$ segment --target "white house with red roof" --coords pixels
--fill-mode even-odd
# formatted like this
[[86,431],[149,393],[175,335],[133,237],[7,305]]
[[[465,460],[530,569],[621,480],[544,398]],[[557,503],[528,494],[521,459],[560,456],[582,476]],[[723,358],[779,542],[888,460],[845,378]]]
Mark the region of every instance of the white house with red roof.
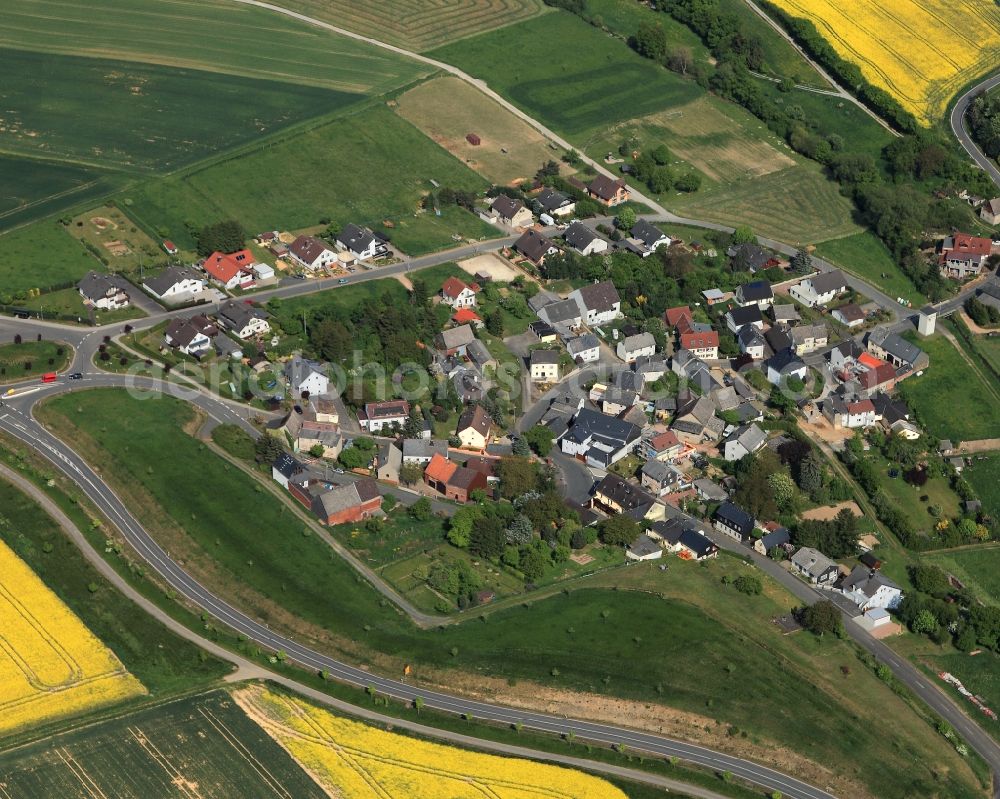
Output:
[[979,275],[992,251],[992,239],[981,237],[976,237],[969,234],[956,232],[953,236],[945,237],[940,244],[939,266],[942,276],[954,279],[963,279]]
[[480,289],[477,283],[467,284],[458,277],[449,277],[442,286],[440,293],[443,303],[456,309],[465,308],[471,308],[476,306],[476,295]]
[[211,280],[229,290],[237,288],[245,289],[254,285],[255,275],[253,270],[254,260],[252,253],[247,248],[233,253],[225,254],[217,251],[208,256],[203,263],[202,267]]

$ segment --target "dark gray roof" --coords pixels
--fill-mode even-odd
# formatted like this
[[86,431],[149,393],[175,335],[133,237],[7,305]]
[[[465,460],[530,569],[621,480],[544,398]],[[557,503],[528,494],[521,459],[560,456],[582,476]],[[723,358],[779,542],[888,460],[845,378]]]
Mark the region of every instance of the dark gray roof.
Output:
[[834,291],[839,291],[845,289],[847,285],[846,279],[844,275],[838,268],[831,271],[813,275],[810,279],[814,293],[819,295]]
[[705,557],[713,553],[718,551],[718,547],[709,539],[697,531],[692,529],[686,529],[679,536],[678,543],[695,553],[696,557]]
[[371,231],[354,224],[347,224],[337,237],[337,241],[353,252],[362,252],[368,248],[375,240],[375,236]]
[[660,550],[659,544],[647,535],[643,533],[638,536],[631,544],[628,549],[634,555],[638,557],[648,556]]
[[644,219],[639,219],[631,229],[630,233],[632,237],[637,239],[650,248],[659,241],[666,238],[666,234],[654,225]]
[[515,249],[533,262],[538,263],[551,249],[557,247],[552,241],[538,232],[532,229],[527,231],[518,238],[514,245]]
[[739,307],[735,307],[730,310],[727,315],[731,318],[735,326],[739,328],[745,325],[763,322],[763,316],[760,309],[756,304]]
[[302,471],[302,466],[293,456],[288,453],[282,453],[273,462],[272,467],[286,478],[290,478],[295,474]]
[[547,350],[541,349],[539,350],[534,350],[530,353],[529,360],[531,365],[540,364],[558,364],[560,359],[559,352],[554,350]]
[[637,440],[640,436],[641,432],[640,428],[629,422],[584,407],[575,416],[568,432],[576,440],[581,442],[590,437],[603,442],[615,444],[620,447]]
[[907,364],[914,364],[923,351],[916,345],[908,341],[895,333],[890,333],[879,341],[877,337],[875,340],[883,350]]
[[544,314],[545,319],[552,324],[578,319],[581,315],[580,308],[573,299],[567,299],[552,303],[543,307],[539,314]]
[[157,275],[146,279],[143,284],[151,291],[159,296],[178,283],[191,279],[204,282],[204,278],[187,267],[173,265],[166,268]]
[[[765,342],[764,337],[754,325],[747,324],[739,329],[738,338],[739,342],[746,348],[754,346],[763,346]],[[758,306],[747,306],[755,308]]]
[[806,366],[791,349],[783,349],[776,353],[766,362],[768,367],[777,372],[784,374],[800,370]]
[[262,309],[245,302],[231,301],[222,306],[216,317],[229,329],[239,330],[246,326],[252,319],[267,319],[269,315]]
[[773,298],[773,292],[770,284],[764,280],[758,280],[742,285],[737,289],[745,301],[756,301]]
[[77,287],[83,296],[93,301],[100,300],[121,291],[127,293],[131,287],[125,279],[115,275],[110,275],[91,271],[80,280]]
[[570,339],[566,344],[567,349],[571,355],[576,355],[580,353],[600,346],[599,340],[595,334],[591,333],[586,334]]
[[728,501],[722,503],[716,510],[714,518],[718,519],[724,522],[727,526],[731,527],[744,535],[748,535],[753,530],[754,524],[754,520],[752,516],[741,508],[734,504]]
[[580,251],[584,249],[592,242],[597,239],[601,238],[596,232],[579,222],[573,222],[564,232],[563,236],[566,242],[572,247]]
[[521,200],[512,198],[506,195],[501,194],[494,198],[491,204],[492,208],[499,213],[502,218],[512,218],[520,209],[524,208],[524,204]]
[[572,204],[572,200],[564,194],[546,186],[537,196],[536,200],[544,211],[548,212],[552,212],[568,205]]
[[653,497],[646,491],[637,485],[627,482],[619,476],[609,473],[598,483],[594,490],[595,494],[600,493],[612,500],[624,510],[638,507],[655,501],[655,497]]
[[765,551],[769,551],[774,547],[790,543],[790,534],[787,528],[783,527],[779,527],[778,529],[766,534],[760,539]]

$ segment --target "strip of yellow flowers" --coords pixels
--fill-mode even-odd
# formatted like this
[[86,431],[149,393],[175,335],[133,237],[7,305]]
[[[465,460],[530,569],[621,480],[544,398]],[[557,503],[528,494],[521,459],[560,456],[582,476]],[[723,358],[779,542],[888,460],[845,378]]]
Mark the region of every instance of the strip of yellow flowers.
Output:
[[0,541],[0,734],[55,717],[71,715],[144,693],[144,687],[127,672],[119,661],[43,583],[34,573],[4,542]]
[[994,0],[772,0],[782,9],[795,16],[809,19],[842,57],[857,64],[866,78],[892,95],[924,125],[941,117],[947,103],[957,90],[977,76],[992,71],[1000,60],[1000,9]]
[[280,695],[257,686],[234,692],[235,701],[332,794],[345,799],[423,799],[430,796],[451,799],[482,799],[486,796],[502,799],[626,799],[624,793],[604,780],[577,771],[521,759],[499,757],[409,738],[337,716],[305,701]]

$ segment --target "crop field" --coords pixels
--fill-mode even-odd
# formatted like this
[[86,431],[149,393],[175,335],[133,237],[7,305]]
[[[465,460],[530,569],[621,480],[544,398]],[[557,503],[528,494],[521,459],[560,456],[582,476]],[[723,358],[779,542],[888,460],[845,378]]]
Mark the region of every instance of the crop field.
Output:
[[[600,32],[577,17],[567,13],[551,13],[536,19],[460,41],[434,51],[430,55],[487,81],[492,88],[559,133],[574,136],[686,103],[700,95],[702,90],[694,83],[675,76],[633,52],[621,42]],[[573,47],[554,47],[555,42],[573,42]]]
[[461,38],[537,15],[545,7],[540,0],[386,0],[376,3],[364,3],[353,0],[285,0],[283,6],[333,24],[410,50],[421,51]]
[[43,220],[0,235],[0,302],[9,303],[18,295],[31,289],[42,289],[77,280],[91,270],[105,271],[103,265],[76,240],[67,233],[62,225],[52,220]]
[[858,276],[880,289],[893,298],[901,297],[910,301],[915,307],[919,307],[925,300],[924,296],[918,291],[896,263],[889,251],[881,241],[868,230],[854,234],[820,242],[816,246],[815,255],[830,261],[848,272]]
[[[891,3],[862,0],[772,0],[789,14],[811,20],[842,58],[855,62],[869,81],[887,91],[924,124],[930,124],[940,118],[949,99],[962,86],[977,76],[993,70],[1000,56],[1000,8],[992,2],[955,2],[951,0],[899,0]],[[941,46],[944,41],[961,42],[961,46]]]
[[[416,126],[434,141],[492,183],[507,184],[519,179],[530,179],[545,161],[558,159],[559,151],[553,151],[540,133],[483,93],[458,78],[443,77],[417,85],[397,98],[397,112]],[[482,142],[478,145],[469,144],[465,136],[470,133],[478,134]]]
[[971,465],[963,472],[963,476],[975,489],[983,505],[984,511],[996,518],[1000,518],[1000,453],[993,453],[985,456],[976,455]]
[[626,799],[625,794],[604,780],[575,770],[530,761],[474,752],[388,732],[338,716],[298,698],[280,695],[257,686],[236,691],[233,699],[332,794],[340,799],[435,797],[454,799],[479,799],[484,796],[517,799],[544,796],[553,799]]
[[126,671],[117,659],[44,584],[5,543],[0,542],[0,735],[37,723],[115,703],[143,693],[143,686]]
[[[317,225],[325,218],[341,226],[350,222],[380,227],[383,220],[414,219],[421,197],[432,189],[431,179],[444,186],[482,191],[487,181],[425,137],[418,129],[385,107],[374,107],[355,115],[340,118],[263,149],[229,159],[183,177],[151,182],[125,195],[124,210],[152,229],[164,228],[183,249],[190,245],[186,222],[196,221],[195,228],[211,220],[237,218],[250,230],[279,228],[294,230]],[[431,238],[430,245],[448,246],[450,234]]]
[[[428,72],[429,68],[399,55],[265,9],[219,0],[82,0],[68,4],[60,0],[0,0],[5,25],[0,30],[0,46],[68,55],[80,55],[207,71],[287,83],[306,84],[348,93],[379,94],[406,83]],[[244,100],[259,99],[250,93]]]
[[899,383],[898,390],[921,422],[932,436],[959,441],[969,441],[995,437],[1000,429],[1000,407],[993,384],[987,383],[966,361],[964,354],[942,335],[936,335],[929,338],[921,338],[917,344],[930,356],[930,365],[923,375],[910,377]]
[[[355,93],[167,66],[0,48],[0,74],[4,75],[4,103],[0,115],[0,148],[8,152],[142,172],[168,171],[356,101],[361,96]],[[108,125],[108,119],[129,120],[129,124]],[[47,102],[38,103],[38,95],[43,86]]]
[[67,799],[149,799],[164,797],[231,799],[322,799],[327,795],[283,749],[242,712],[226,692],[213,693],[176,701],[61,735],[0,755],[0,795],[18,799],[45,799],[58,796]]

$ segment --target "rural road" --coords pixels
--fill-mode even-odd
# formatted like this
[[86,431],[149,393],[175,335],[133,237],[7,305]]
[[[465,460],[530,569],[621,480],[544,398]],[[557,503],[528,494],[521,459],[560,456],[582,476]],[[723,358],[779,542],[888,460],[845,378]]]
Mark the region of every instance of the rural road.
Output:
[[972,139],[965,127],[965,119],[969,106],[976,95],[982,92],[988,91],[1000,85],[1000,73],[997,73],[974,86],[961,95],[953,106],[949,120],[951,129],[960,144],[977,165],[985,171],[996,185],[1000,187],[1000,171],[994,161],[986,156],[979,147]]
[[409,702],[420,696],[428,707],[505,724],[515,724],[558,735],[572,733],[579,738],[617,745],[663,757],[674,757],[717,771],[729,771],[739,778],[794,799],[831,799],[831,794],[768,767],[713,750],[658,735],[605,724],[572,719],[460,698],[437,691],[428,691],[342,663],[274,632],[213,594],[190,575],[160,547],[120,499],[81,457],[32,418],[31,408],[40,396],[51,396],[56,391],[41,391],[24,396],[26,408],[16,410],[8,400],[0,411],[0,429],[33,448],[70,477],[122,535],[131,547],[184,599],[268,651],[284,651],[290,661],[312,672],[327,671],[334,680],[361,687],[371,686],[376,692]]
[[648,772],[555,753],[550,753],[477,738],[378,713],[370,709],[343,701],[244,658],[199,635],[172,617],[130,585],[102,556],[52,499],[34,484],[4,464],[0,464],[0,479],[9,482],[40,505],[79,549],[88,562],[117,590],[164,626],[180,637],[192,642],[210,654],[235,666],[236,670],[230,679],[263,679],[282,685],[316,702],[348,715],[358,717],[384,725],[404,729],[427,737],[499,754],[551,762],[653,785],[701,799],[728,799],[716,792]]

